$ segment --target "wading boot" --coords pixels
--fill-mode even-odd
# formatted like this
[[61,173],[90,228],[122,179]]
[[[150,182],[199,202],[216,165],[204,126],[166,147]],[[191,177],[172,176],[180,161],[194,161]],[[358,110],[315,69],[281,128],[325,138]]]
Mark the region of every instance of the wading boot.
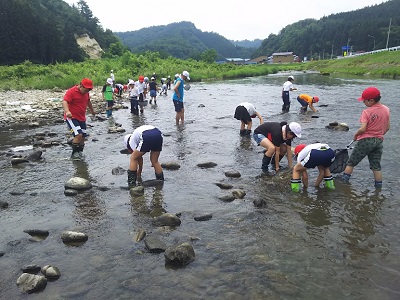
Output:
[[301,188],[301,179],[291,179],[291,190],[294,192],[300,192]]
[[327,189],[334,190],[335,188],[335,187],[334,183],[333,178],[332,176],[327,176],[329,177],[324,177],[324,179],[325,185]]
[[131,188],[136,186],[137,175],[137,171],[135,171],[127,170],[128,176],[128,187]]
[[71,158],[77,160],[82,158],[82,154],[84,146],[85,145],[75,144],[77,143],[72,143],[72,151]]
[[164,181],[164,175],[162,171],[160,174],[155,173],[156,180],[160,180]]
[[276,172],[274,170],[270,170],[269,168],[271,160],[271,157],[265,156],[264,154],[262,161],[262,171],[264,175],[268,175],[271,176],[275,175]]

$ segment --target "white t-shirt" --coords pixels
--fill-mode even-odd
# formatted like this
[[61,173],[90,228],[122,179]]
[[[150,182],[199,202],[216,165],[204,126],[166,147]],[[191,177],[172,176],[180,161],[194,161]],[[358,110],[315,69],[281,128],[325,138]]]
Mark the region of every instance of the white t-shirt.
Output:
[[297,157],[297,162],[299,162],[304,166],[308,161],[310,157],[310,154],[311,150],[315,150],[313,149],[319,150],[322,148],[328,149],[330,148],[328,144],[322,143],[316,143],[308,145],[300,151]]
[[286,81],[283,85],[283,89],[281,90],[286,91],[291,91],[289,90],[293,89],[293,84],[292,82],[288,80],[289,81]]
[[253,104],[252,104],[248,102],[242,102],[244,103],[240,103],[239,106],[242,106],[246,108],[250,116],[251,116],[255,115],[257,111],[256,110],[256,109]]
[[132,97],[137,97],[139,95],[138,92],[138,88],[135,86],[134,86],[130,88],[129,91],[129,96]]
[[139,145],[143,140],[143,136],[142,135],[144,131],[154,129],[155,127],[151,125],[142,125],[134,130],[134,131],[130,138],[129,143],[130,146],[132,150],[137,149]]
[[136,88],[137,86],[138,92],[139,94],[143,93],[145,88],[145,84],[144,82],[140,83],[141,82],[137,81],[135,83]]

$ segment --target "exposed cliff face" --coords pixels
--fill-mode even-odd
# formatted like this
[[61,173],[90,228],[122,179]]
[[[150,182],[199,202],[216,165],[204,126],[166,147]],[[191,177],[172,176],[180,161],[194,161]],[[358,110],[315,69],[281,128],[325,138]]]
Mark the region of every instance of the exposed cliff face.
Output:
[[87,34],[80,36],[76,36],[76,40],[78,44],[88,55],[91,59],[99,59],[103,53],[104,52],[100,46],[95,39],[90,38]]

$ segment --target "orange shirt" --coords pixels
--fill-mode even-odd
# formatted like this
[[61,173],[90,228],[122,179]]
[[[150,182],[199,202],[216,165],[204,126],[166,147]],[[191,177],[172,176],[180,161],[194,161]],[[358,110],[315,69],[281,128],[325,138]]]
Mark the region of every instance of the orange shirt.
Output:
[[301,94],[300,93],[299,98],[305,101],[309,104],[312,104],[313,103],[313,99],[310,95],[306,94]]

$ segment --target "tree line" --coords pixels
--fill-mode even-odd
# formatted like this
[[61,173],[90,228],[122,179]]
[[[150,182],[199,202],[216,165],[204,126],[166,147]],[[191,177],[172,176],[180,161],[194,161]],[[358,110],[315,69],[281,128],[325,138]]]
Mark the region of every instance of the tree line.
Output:
[[[372,6],[349,12],[334,14],[324,17],[319,20],[313,19],[305,19],[287,26],[280,31],[279,34],[271,34],[263,41],[261,46],[252,54],[252,58],[264,55],[270,55],[275,52],[293,52],[302,58],[306,57],[316,59],[320,59],[334,57],[344,54],[342,48],[348,46],[353,53],[357,52],[370,51],[383,48],[400,45],[400,18],[398,13],[400,10],[400,0],[392,0],[381,4]],[[389,42],[388,39],[389,24],[390,28]]]
[[46,64],[50,64],[58,62],[65,62],[70,60],[79,62],[84,60],[87,56],[80,48],[76,42],[76,35],[88,34],[90,37],[95,38],[102,48],[107,48],[112,43],[118,42],[118,38],[109,30],[103,30],[99,25],[99,21],[92,13],[85,1],[79,1],[76,6],[71,7],[65,2],[61,0],[16,0],[10,1],[0,0],[0,3],[2,8],[0,13],[2,24],[2,29],[0,33],[1,44],[0,49],[0,65],[7,65],[16,64],[28,60],[34,63]]

